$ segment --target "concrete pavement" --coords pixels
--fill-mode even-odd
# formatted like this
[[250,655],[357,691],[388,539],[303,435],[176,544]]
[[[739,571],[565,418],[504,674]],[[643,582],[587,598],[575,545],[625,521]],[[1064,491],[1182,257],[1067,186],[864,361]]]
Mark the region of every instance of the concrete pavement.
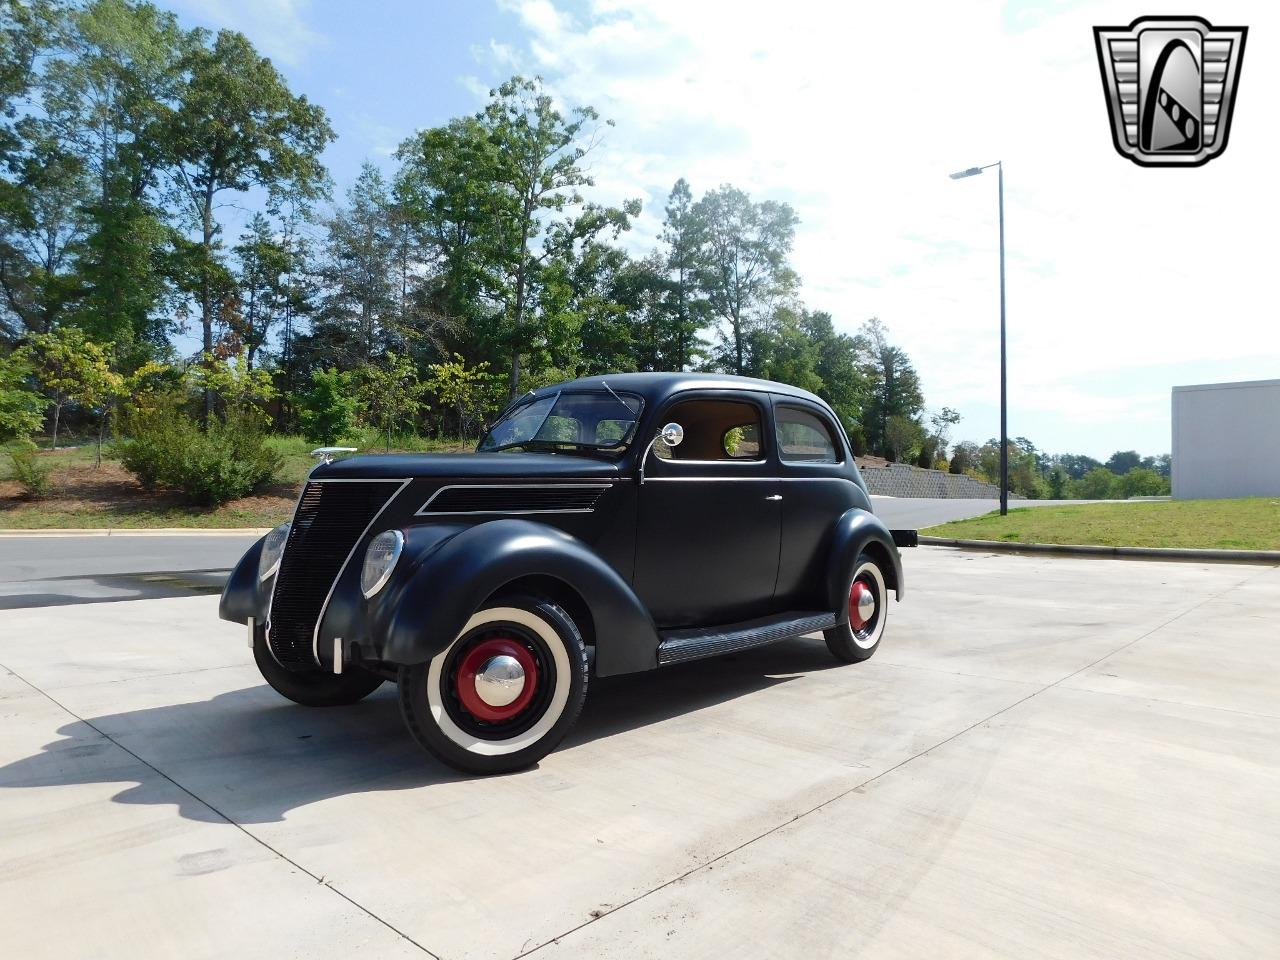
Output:
[[0,943],[20,957],[318,957],[573,957],[1254,957],[1280,952],[1280,675],[1273,666],[1280,569],[987,555],[925,548],[907,552],[907,601],[894,606],[881,651],[861,666],[837,666],[819,641],[801,640],[645,675],[594,683],[585,714],[568,742],[532,772],[469,780],[437,765],[408,742],[389,687],[351,709],[310,710],[288,704],[260,683],[238,627],[215,621],[212,596],[0,612],[0,896]]

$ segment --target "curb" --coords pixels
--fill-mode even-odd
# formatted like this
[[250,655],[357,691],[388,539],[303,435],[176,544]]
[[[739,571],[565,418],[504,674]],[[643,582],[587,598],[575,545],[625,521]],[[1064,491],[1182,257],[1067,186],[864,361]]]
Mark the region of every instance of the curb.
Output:
[[946,538],[920,535],[919,540],[920,545],[941,546],[1015,553],[1037,553],[1103,557],[1201,561],[1280,565],[1280,551],[1182,548],[1054,544]]
[[100,536],[167,536],[263,536],[273,528],[204,528],[180,527],[178,528],[80,528],[0,529],[0,538],[12,538],[41,537],[46,538]]

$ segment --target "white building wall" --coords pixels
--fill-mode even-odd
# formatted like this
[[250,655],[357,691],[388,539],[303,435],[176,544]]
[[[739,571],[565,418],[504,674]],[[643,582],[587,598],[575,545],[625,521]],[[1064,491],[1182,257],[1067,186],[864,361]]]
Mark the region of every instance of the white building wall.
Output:
[[1172,494],[1175,499],[1210,499],[1258,496],[1280,496],[1280,380],[1176,386],[1172,393]]

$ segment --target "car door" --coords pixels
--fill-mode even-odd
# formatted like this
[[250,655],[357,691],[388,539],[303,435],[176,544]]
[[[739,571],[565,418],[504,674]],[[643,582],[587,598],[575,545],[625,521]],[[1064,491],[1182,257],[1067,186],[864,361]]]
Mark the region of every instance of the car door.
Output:
[[673,422],[683,427],[683,442],[672,448],[658,440],[645,460],[639,494],[634,586],[660,627],[710,625],[736,622],[772,612],[781,530],[781,495],[770,451],[768,396],[747,391],[700,391],[677,395],[657,414],[657,427]]
[[802,398],[775,396],[773,406],[775,448],[782,481],[782,532],[776,594],[778,603],[786,609],[819,610],[827,601],[827,579],[831,537],[839,517],[854,505],[865,509],[870,505],[853,478],[851,457],[841,431],[825,409]]

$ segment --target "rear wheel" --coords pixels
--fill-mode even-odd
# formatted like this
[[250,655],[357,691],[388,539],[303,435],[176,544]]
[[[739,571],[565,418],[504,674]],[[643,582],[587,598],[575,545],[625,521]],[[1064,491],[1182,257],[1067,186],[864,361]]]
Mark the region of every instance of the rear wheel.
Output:
[[503,598],[473,615],[456,639],[430,662],[399,668],[399,688],[402,711],[407,727],[420,745],[439,759],[463,772],[485,774],[510,772],[536,763],[560,742],[579,715],[586,696],[588,668],[586,646],[574,622],[559,606],[531,595]]
[[866,660],[875,653],[884,631],[888,609],[888,595],[884,574],[876,560],[864,552],[858,556],[848,590],[848,621],[824,632],[824,637],[831,653],[842,661],[851,663]]
[[306,706],[327,707],[353,704],[369,695],[383,683],[383,678],[353,666],[348,666],[342,674],[334,674],[318,669],[302,672],[288,671],[275,660],[267,646],[264,632],[260,629],[255,632],[253,654],[259,671],[270,686],[287,699]]

